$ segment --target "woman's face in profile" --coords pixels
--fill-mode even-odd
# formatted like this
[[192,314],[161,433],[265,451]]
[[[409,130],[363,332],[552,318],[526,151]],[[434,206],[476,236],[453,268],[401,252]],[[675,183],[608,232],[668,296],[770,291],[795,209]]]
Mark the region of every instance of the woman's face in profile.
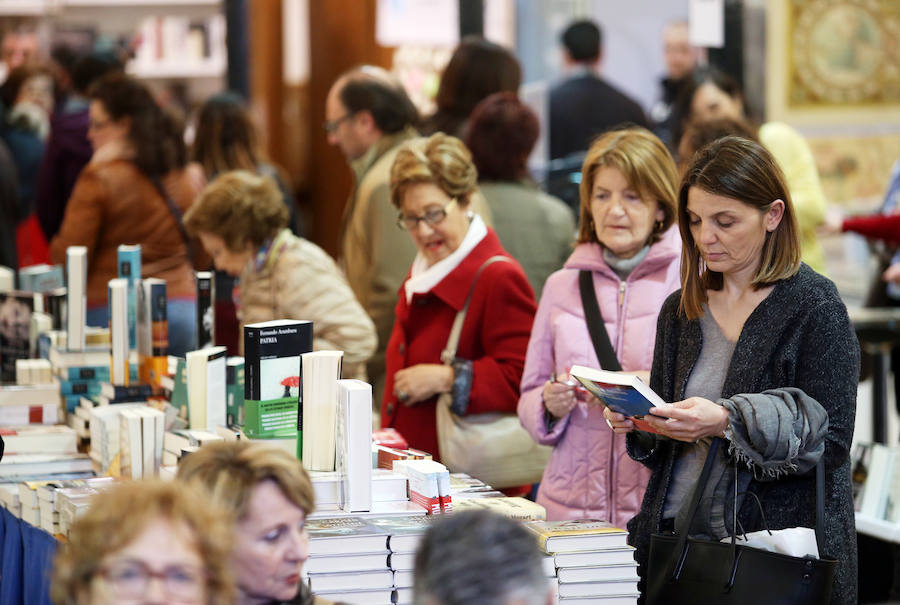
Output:
[[688,193],[687,211],[689,219],[689,227],[696,246],[709,270],[729,275],[745,274],[752,277],[761,261],[761,256],[767,233],[775,230],[780,222],[784,206],[782,200],[775,200],[765,211],[738,200],[710,193],[698,187],[691,187]]
[[466,215],[465,209],[459,205],[459,201],[449,196],[437,186],[431,183],[418,183],[408,187],[403,196],[401,215],[402,219],[411,222],[415,219],[419,219],[414,227],[407,226],[410,235],[429,266],[446,258],[457,249],[465,237],[470,222]]
[[256,485],[251,493],[246,514],[237,524],[232,562],[241,602],[290,601],[298,592],[302,567],[308,557],[308,535],[306,531],[304,511],[286,498],[281,489],[274,481],[266,480]]
[[88,605],[144,605],[159,604],[204,605],[208,602],[206,569],[200,555],[197,551],[189,528],[182,524],[174,524],[165,518],[159,518],[146,526],[138,536],[123,548],[104,557],[90,584]]
[[738,121],[743,119],[743,107],[740,98],[733,97],[710,82],[706,82],[697,88],[694,94],[691,105],[691,119],[698,121],[706,121],[719,118],[730,118]]
[[198,235],[204,248],[213,260],[214,264],[217,269],[235,277],[240,276],[245,266],[248,264],[255,254],[255,252],[249,244],[243,252],[236,252],[229,249],[222,237],[208,232],[200,232]]
[[97,100],[93,100],[90,105],[89,112],[89,126],[87,136],[95,152],[103,146],[115,141],[123,141],[127,140],[129,128],[128,119],[123,119],[116,121],[111,118],[102,102]]
[[631,258],[647,244],[653,231],[655,223],[664,219],[664,214],[655,200],[644,200],[638,191],[630,185],[620,170],[611,166],[604,166],[597,169],[592,187],[591,210],[596,237],[603,246],[620,258]]

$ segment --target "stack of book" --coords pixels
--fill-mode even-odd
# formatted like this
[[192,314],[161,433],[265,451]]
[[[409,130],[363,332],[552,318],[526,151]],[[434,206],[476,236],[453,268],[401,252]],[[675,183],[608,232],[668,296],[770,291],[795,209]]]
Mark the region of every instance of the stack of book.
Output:
[[361,604],[367,603],[392,604],[394,577],[389,565],[388,532],[369,520],[361,517],[336,517],[338,518],[308,519],[307,526],[309,537],[309,558],[304,567],[310,588],[317,596],[331,601]]
[[29,512],[27,521],[36,520],[33,524],[52,534],[62,533],[67,535],[68,525],[63,529],[60,524],[60,502],[56,496],[64,489],[89,488],[94,493],[112,483],[113,479],[108,477],[99,477],[95,478],[34,481],[23,482],[18,485],[20,502],[25,503],[30,507],[36,507]]
[[60,384],[55,382],[41,385],[16,385],[0,386],[0,427],[11,427],[38,424],[50,425],[59,423],[61,414],[60,403]]
[[55,509],[58,515],[59,533],[68,536],[70,527],[76,518],[87,509],[93,496],[100,491],[107,488],[113,484],[108,478],[98,478],[94,480],[87,480],[87,484],[83,486],[64,487],[55,489]]
[[119,415],[120,423],[120,443],[119,462],[121,476],[134,479],[157,477],[162,463],[162,456],[165,415],[161,411],[146,405],[139,405],[135,407],[122,410]]
[[488,510],[507,517],[521,521],[538,521],[546,519],[546,509],[541,505],[522,497],[501,497],[464,498],[457,500],[455,508],[459,511],[472,510]]
[[627,532],[604,521],[594,520],[574,520],[570,521],[539,521],[526,523],[526,527],[536,534],[540,546],[544,553],[552,557],[556,570],[559,605],[585,605],[589,603],[597,603],[601,605],[634,605],[639,597],[637,566],[633,556],[633,549],[626,544]]
[[412,604],[413,573],[415,553],[424,533],[435,519],[434,515],[399,518],[386,518],[382,517],[369,519],[371,523],[385,530],[388,534],[388,546],[390,553],[388,564],[393,573],[394,579],[394,602],[399,605]]
[[[408,511],[410,507],[407,476],[383,469],[371,469],[371,505],[368,512],[375,514],[382,514],[386,511]],[[315,494],[315,514],[321,517],[335,516],[334,513],[343,512],[350,514],[359,514],[367,511],[350,511],[345,505],[344,487],[345,477],[337,471],[308,471],[311,478]]]
[[169,431],[164,434],[163,443],[162,464],[165,466],[177,465],[181,458],[197,449],[205,444],[224,440],[223,436],[203,430],[187,429]]
[[47,384],[53,382],[53,376],[52,367],[48,360],[42,359],[18,359],[15,366],[16,384],[21,385],[30,385]]
[[107,406],[93,406],[89,408],[90,446],[89,454],[92,461],[94,470],[99,474],[107,474],[118,475],[120,466],[119,458],[121,442],[121,414],[124,410],[147,406],[143,404],[118,404]]

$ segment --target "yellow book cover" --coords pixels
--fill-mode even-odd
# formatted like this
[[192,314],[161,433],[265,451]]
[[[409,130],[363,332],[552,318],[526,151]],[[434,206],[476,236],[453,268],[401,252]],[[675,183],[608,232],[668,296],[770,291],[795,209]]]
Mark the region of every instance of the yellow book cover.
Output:
[[578,520],[552,521],[537,521],[526,523],[526,527],[536,534],[541,548],[548,553],[590,550],[596,548],[609,548],[625,546],[628,532],[605,521],[596,519],[580,519]]

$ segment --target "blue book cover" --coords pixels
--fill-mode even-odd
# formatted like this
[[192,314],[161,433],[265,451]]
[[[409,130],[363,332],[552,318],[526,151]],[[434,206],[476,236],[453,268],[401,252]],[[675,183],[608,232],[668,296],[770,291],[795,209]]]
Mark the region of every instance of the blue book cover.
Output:
[[118,277],[127,279],[127,300],[129,336],[129,350],[137,350],[137,298],[136,289],[137,283],[141,278],[141,245],[125,245],[118,246]]
[[648,386],[635,375],[594,369],[576,365],[570,370],[570,374],[577,380],[592,394],[599,399],[612,410],[632,418],[640,418],[648,414],[651,408],[668,405]]

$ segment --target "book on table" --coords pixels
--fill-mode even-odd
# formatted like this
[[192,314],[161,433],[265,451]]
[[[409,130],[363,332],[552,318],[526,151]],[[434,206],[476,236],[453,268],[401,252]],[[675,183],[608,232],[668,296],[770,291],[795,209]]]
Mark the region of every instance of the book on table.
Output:
[[186,353],[186,360],[188,395],[188,414],[189,426],[194,429],[214,431],[216,426],[224,426],[226,421],[226,346],[215,346],[207,348]]
[[122,244],[117,247],[118,277],[126,280],[127,286],[127,317],[129,346],[131,350],[137,350],[137,319],[138,313],[137,308],[138,300],[137,289],[142,276],[141,263],[141,244],[132,245]]
[[[297,428],[302,464],[308,470],[328,471],[335,470],[337,409],[338,403],[337,383],[341,376],[343,351],[323,350],[301,354],[301,395]],[[370,448],[371,435],[365,445]]]
[[301,401],[301,354],[312,351],[313,325],[311,321],[275,320],[244,325],[244,432],[248,438],[297,438],[298,415]]
[[394,604],[393,597],[394,590],[391,588],[384,588],[380,589],[326,591],[316,590],[316,598],[322,599],[328,602],[339,603],[351,603],[354,605],[377,605]]
[[636,590],[626,594],[583,597],[560,597],[558,600],[558,605],[636,605],[640,595]]
[[537,534],[540,547],[548,553],[594,550],[608,548],[622,548],[627,547],[627,532],[605,521],[593,519],[580,519],[560,521],[537,521],[525,523],[525,527]]
[[337,380],[337,391],[336,454],[335,459],[336,469],[343,479],[343,507],[346,512],[369,511],[372,503],[372,388],[369,384],[359,380]]
[[460,499],[455,502],[457,511],[474,510],[489,510],[507,517],[523,521],[537,521],[546,519],[546,509],[541,505],[521,497],[489,497],[485,498],[474,498]]
[[128,280],[124,278],[115,278],[108,281],[108,310],[110,334],[110,383],[116,385],[127,386],[130,379],[129,356],[131,347],[129,339],[128,312]]
[[309,573],[309,587],[315,593],[330,591],[365,589],[391,589],[393,585],[393,572],[389,569],[378,570],[316,574]]
[[384,570],[388,568],[388,561],[391,554],[387,549],[376,553],[355,553],[332,555],[322,555],[309,558],[304,564],[303,571],[307,574],[314,574]]
[[368,522],[381,528],[389,535],[388,545],[392,553],[414,553],[424,534],[437,518],[433,515],[423,515],[408,517],[381,517],[367,518]]
[[308,518],[306,526],[309,537],[309,556],[330,555],[349,553],[363,553],[380,552],[386,550],[388,533],[382,528],[359,517],[331,517],[327,518]]
[[591,566],[614,565],[634,562],[634,548],[630,546],[615,548],[607,548],[595,550],[566,552],[558,552],[553,555],[556,567],[561,568]]
[[637,563],[633,561],[634,562],[599,566],[593,565],[589,566],[560,568],[558,572],[559,583],[573,583],[599,581],[613,581],[638,580]]
[[66,251],[67,298],[66,303],[67,310],[66,321],[67,346],[69,350],[76,351],[84,349],[86,342],[85,334],[86,320],[86,312],[87,257],[88,252],[86,246],[69,246]]
[[195,271],[197,311],[196,319],[197,325],[197,342],[199,350],[213,346],[215,341],[214,332],[214,276],[212,271]]
[[650,414],[650,409],[656,407],[666,407],[671,404],[667,403],[636,375],[597,369],[576,365],[570,369],[570,375],[578,381],[586,390],[599,399],[612,410],[632,419],[638,429],[646,431],[655,432],[642,418]]
[[565,597],[593,597],[616,596],[631,596],[638,593],[637,585],[638,579],[628,580],[596,581],[573,583],[559,583],[559,595],[561,599]]
[[5,443],[5,455],[20,454],[77,454],[77,434],[71,427],[60,425],[45,426],[38,425],[36,426],[23,426],[11,428],[0,428],[0,433]]

